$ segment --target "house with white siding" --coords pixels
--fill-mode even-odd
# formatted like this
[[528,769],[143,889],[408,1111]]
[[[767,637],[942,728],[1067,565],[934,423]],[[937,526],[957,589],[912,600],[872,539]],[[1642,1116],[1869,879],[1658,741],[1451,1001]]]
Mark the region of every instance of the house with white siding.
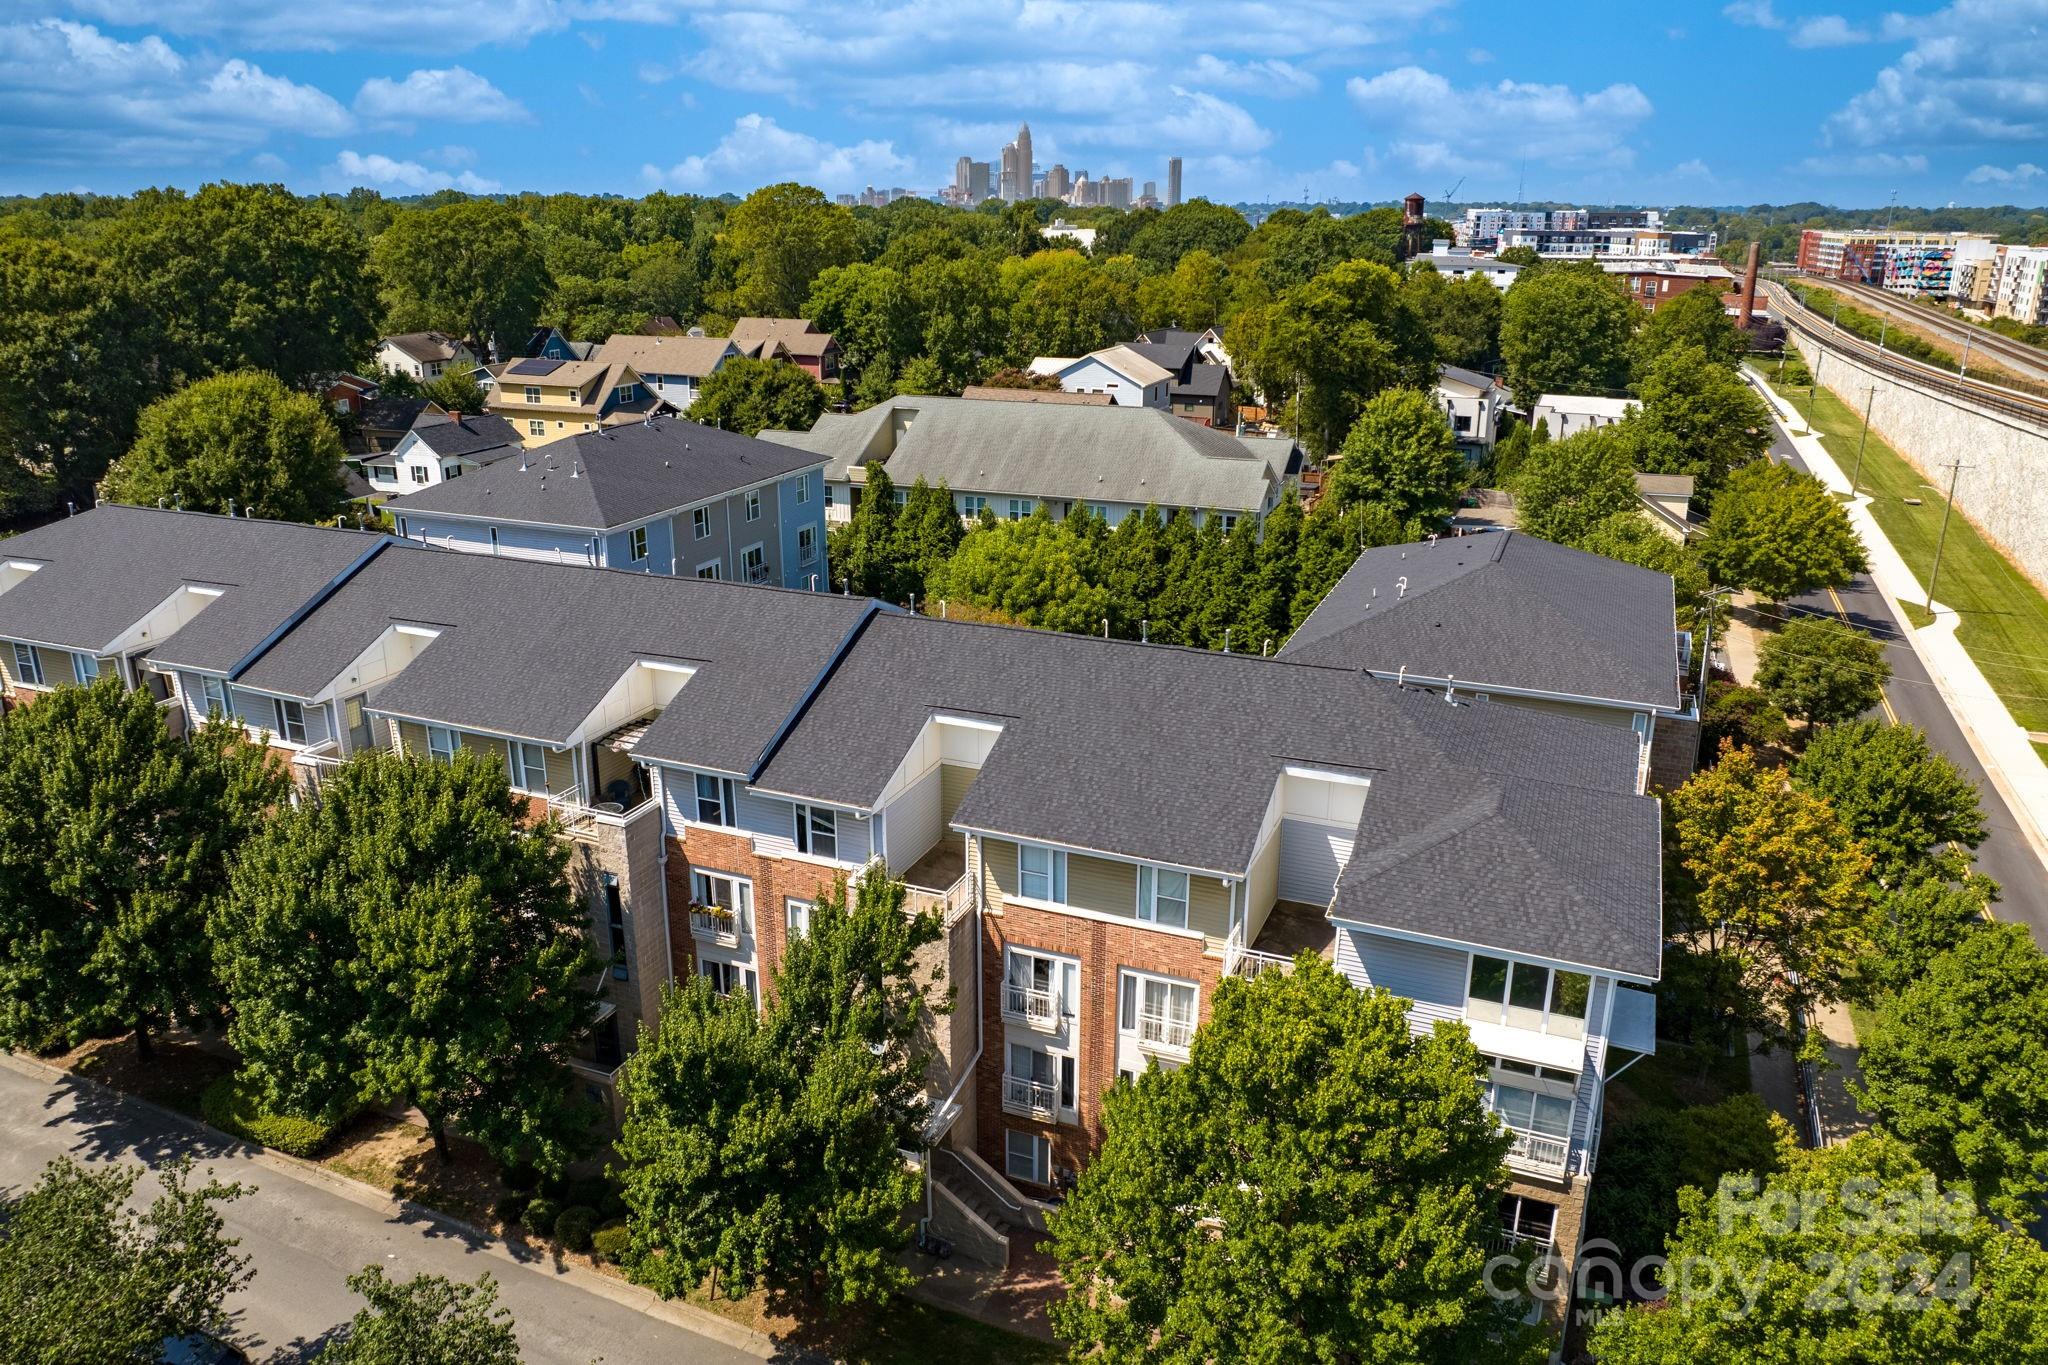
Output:
[[1029,366],[1030,373],[1057,378],[1066,392],[1107,394],[1117,406],[1168,409],[1174,372],[1125,344],[1099,350],[1077,358],[1036,357]]
[[731,338],[714,338],[699,334],[679,335],[639,335],[615,334],[598,348],[593,358],[602,362],[629,365],[645,385],[679,412],[686,411],[695,401],[702,382],[731,359],[741,356],[741,351]]
[[511,422],[493,415],[450,412],[430,402],[414,421],[410,430],[391,449],[366,456],[359,462],[372,492],[391,495],[413,492],[452,479],[497,457],[517,452],[522,444]]

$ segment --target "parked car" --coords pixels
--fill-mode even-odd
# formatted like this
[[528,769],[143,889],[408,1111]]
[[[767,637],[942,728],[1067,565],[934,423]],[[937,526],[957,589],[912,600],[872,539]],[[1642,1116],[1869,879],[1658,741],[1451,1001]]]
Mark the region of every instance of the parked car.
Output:
[[239,1348],[208,1333],[197,1332],[163,1341],[157,1359],[159,1365],[250,1365],[249,1357]]

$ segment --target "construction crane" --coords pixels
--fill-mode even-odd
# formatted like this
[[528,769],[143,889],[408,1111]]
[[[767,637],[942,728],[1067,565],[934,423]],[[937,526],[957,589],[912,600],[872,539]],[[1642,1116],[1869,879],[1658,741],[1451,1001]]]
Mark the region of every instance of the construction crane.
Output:
[[1442,202],[1448,204],[1452,201],[1457,191],[1462,185],[1464,177],[1461,177],[1459,181],[1446,191],[1442,197]]

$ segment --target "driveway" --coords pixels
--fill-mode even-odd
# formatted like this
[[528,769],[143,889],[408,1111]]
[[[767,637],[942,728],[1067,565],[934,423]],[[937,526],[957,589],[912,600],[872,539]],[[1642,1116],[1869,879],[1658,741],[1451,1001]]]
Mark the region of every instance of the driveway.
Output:
[[[48,1075],[37,1065],[0,1053],[0,1189],[20,1193],[60,1154],[86,1162],[139,1161],[154,1167],[189,1154],[198,1169],[254,1188],[222,1209],[226,1228],[252,1260],[253,1279],[228,1302],[235,1315],[233,1335],[255,1361],[307,1361],[363,1304],[343,1283],[348,1275],[376,1262],[397,1280],[427,1271],[468,1282],[488,1271],[499,1284],[499,1301],[513,1312],[524,1360],[549,1365],[659,1361],[744,1365],[772,1356],[766,1341],[752,1333],[605,1277],[472,1232],[345,1179],[221,1137],[192,1122],[89,1081]],[[152,1198],[157,1188],[146,1179],[140,1193]]]

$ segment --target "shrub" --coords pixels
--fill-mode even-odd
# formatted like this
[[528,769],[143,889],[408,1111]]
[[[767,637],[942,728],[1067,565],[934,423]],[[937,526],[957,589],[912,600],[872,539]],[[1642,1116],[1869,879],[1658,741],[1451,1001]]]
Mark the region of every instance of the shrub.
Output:
[[259,1089],[236,1074],[216,1081],[201,1094],[201,1113],[209,1124],[238,1137],[297,1157],[310,1157],[326,1145],[343,1122],[270,1112]]
[[536,1191],[541,1177],[537,1167],[524,1161],[506,1163],[501,1170],[501,1179],[506,1189],[530,1194]]
[[1790,728],[1783,714],[1761,690],[1716,680],[1708,683],[1701,732],[1702,761],[1708,765],[1716,760],[1721,743],[1726,739],[1738,747],[1762,748],[1785,743],[1790,737]]
[[529,1205],[532,1201],[532,1196],[522,1192],[514,1191],[503,1196],[493,1205],[493,1217],[500,1224],[509,1227],[519,1224]]
[[630,1246],[630,1231],[624,1223],[613,1223],[597,1229],[591,1236],[592,1248],[595,1255],[614,1264],[622,1264]]
[[544,1197],[538,1197],[531,1200],[522,1214],[521,1223],[530,1231],[543,1236],[550,1235],[560,1212],[559,1206],[554,1201]]
[[611,1182],[599,1174],[580,1178],[570,1181],[562,1198],[565,1204],[601,1209],[608,1198],[614,1195],[615,1189]]
[[553,1226],[554,1239],[565,1249],[576,1252],[588,1252],[591,1248],[594,1228],[598,1220],[596,1210],[584,1205],[572,1205],[560,1211]]

